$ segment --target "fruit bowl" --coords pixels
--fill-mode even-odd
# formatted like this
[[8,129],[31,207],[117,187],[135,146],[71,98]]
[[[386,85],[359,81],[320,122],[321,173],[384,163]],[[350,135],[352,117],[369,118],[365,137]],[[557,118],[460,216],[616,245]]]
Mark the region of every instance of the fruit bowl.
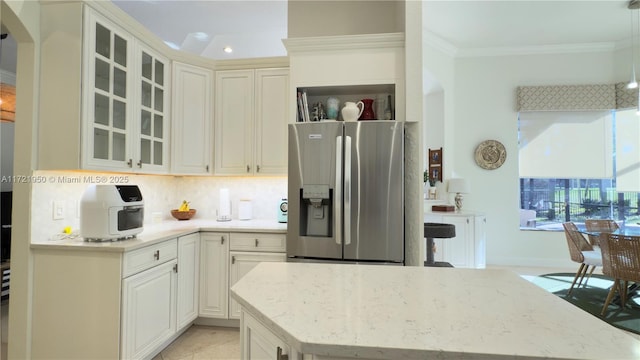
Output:
[[171,209],[171,214],[175,219],[180,220],[188,220],[192,218],[195,214],[196,213],[196,209],[191,209],[187,211],[181,211],[177,209]]

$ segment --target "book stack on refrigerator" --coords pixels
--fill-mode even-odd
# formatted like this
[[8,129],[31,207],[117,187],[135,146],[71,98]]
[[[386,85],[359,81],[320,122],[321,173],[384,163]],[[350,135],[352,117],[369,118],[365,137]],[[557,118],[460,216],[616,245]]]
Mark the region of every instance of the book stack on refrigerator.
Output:
[[297,101],[298,107],[297,105],[298,113],[297,122],[309,122],[310,120],[309,108],[308,104],[307,93],[306,91],[297,91]]

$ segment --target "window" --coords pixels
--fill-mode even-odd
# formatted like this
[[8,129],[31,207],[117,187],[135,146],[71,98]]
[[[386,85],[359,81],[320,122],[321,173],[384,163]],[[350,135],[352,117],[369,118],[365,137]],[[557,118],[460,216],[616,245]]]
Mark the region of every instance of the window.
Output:
[[580,222],[588,218],[610,218],[634,224],[640,221],[638,209],[640,193],[640,118],[633,109],[620,111],[560,112],[523,112],[519,114],[519,159],[521,228],[534,228],[544,230],[562,230],[562,223],[568,221]]

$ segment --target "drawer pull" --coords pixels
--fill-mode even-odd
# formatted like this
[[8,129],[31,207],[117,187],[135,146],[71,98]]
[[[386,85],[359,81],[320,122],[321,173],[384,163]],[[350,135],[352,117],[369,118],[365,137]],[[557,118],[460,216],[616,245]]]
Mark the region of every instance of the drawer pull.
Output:
[[173,268],[174,272],[177,273],[178,273],[178,264],[175,264]]
[[157,249],[154,253],[154,258],[155,260],[159,260],[160,258],[160,251],[158,250]]
[[235,256],[232,256],[232,262],[230,263],[235,264]]
[[132,168],[132,159],[129,159],[127,162],[128,167],[131,168]]
[[260,172],[260,165],[257,165],[256,167],[256,171],[259,172]]
[[278,346],[277,349],[277,355],[276,359],[279,360],[288,360],[288,356],[287,354],[283,354],[283,350],[282,348]]
[[221,245],[224,244],[225,239],[224,236],[221,236]]
[[255,242],[255,247],[258,247],[259,245],[259,241],[256,237]]
[[246,172],[249,173],[250,171],[250,165],[247,165],[246,168]]

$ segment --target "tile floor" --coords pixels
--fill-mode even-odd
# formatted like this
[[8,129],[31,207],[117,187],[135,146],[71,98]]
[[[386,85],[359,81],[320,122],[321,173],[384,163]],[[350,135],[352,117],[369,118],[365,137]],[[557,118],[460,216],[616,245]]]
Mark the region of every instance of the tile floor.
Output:
[[[151,360],[206,360],[223,359],[230,360],[240,359],[239,329],[235,328],[215,327],[194,325]],[[490,266],[491,269],[508,269],[526,278],[533,276],[549,273],[558,272],[575,272],[577,268],[544,268],[522,267],[502,267]],[[3,301],[0,311],[1,317],[2,344],[1,359],[6,359],[7,343],[7,336],[8,302]],[[640,335],[631,334],[637,337],[640,341]]]

